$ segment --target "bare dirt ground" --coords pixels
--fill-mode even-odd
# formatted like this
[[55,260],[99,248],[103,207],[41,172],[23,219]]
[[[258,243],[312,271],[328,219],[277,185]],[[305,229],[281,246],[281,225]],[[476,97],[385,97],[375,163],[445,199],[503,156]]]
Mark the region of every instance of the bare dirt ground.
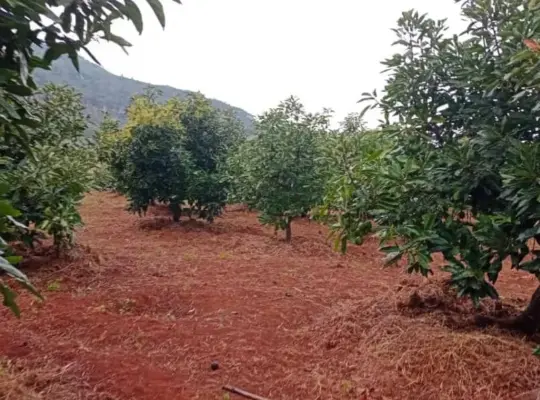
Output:
[[[0,332],[0,399],[232,399],[220,389],[226,383],[272,399],[509,399],[540,387],[540,359],[532,356],[533,342],[492,329],[481,331],[470,326],[472,308],[468,303],[456,301],[441,281],[407,277],[400,268],[383,269],[375,239],[352,249],[345,257],[333,252],[326,240],[326,230],[317,224],[301,220],[293,226],[293,243],[289,245],[274,237],[272,230],[260,227],[255,214],[232,208],[212,225],[191,221],[173,224],[162,209],[153,209],[144,219],[126,213],[123,198],[110,194],[97,193],[88,196],[81,211],[86,224],[77,237],[80,245],[66,260],[51,260],[47,255],[35,256],[22,266],[46,297],[43,305],[24,293],[19,297],[23,315],[19,321],[2,309]],[[505,270],[498,286],[505,303],[503,307],[487,301],[481,309],[505,314],[525,305],[536,284],[535,277]],[[210,369],[213,361],[220,363],[217,370]]]

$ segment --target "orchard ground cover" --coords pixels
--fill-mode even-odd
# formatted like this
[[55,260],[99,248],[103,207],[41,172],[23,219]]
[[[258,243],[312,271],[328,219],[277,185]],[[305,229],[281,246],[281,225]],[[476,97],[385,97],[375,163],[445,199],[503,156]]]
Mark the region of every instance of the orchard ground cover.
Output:
[[[409,277],[398,267],[384,268],[376,239],[370,238],[361,246],[351,246],[346,256],[333,252],[325,227],[304,218],[295,224],[295,240],[288,245],[270,228],[261,227],[255,214],[233,205],[213,223],[183,219],[179,225],[172,222],[167,207],[153,206],[143,219],[125,212],[126,202],[122,196],[94,192],[85,198],[81,211],[85,224],[78,234],[78,245],[70,254],[57,261],[44,247],[20,266],[47,298],[43,304],[23,292],[19,298],[23,318],[16,320],[7,309],[2,311],[0,351],[3,356],[0,378],[0,398],[15,399],[232,399],[220,389],[226,383],[272,399],[510,399],[539,388],[540,360],[532,355],[535,341],[494,329],[480,330],[472,322],[475,311],[468,300],[457,300],[446,282],[446,275],[437,271],[434,278]],[[511,316],[526,305],[537,281],[531,274],[503,270],[498,286],[503,301],[484,300],[479,311]],[[219,368],[212,370],[211,363],[217,361]]]

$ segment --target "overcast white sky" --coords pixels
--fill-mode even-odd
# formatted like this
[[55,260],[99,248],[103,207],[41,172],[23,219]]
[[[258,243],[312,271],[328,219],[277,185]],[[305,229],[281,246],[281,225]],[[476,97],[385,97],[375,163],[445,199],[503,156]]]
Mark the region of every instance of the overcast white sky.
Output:
[[395,37],[391,30],[402,11],[413,8],[437,18],[448,18],[451,26],[459,30],[462,26],[458,9],[453,0],[184,0],[182,5],[164,0],[167,20],[166,30],[162,30],[149,8],[140,0],[145,22],[143,35],[139,37],[130,25],[119,22],[115,31],[133,44],[127,57],[119,47],[103,43],[91,45],[92,50],[105,68],[116,74],[155,84],[164,84],[183,89],[193,90],[242,108],[255,115],[276,105],[291,94],[298,96],[310,111],[317,111],[328,106],[336,111],[336,119],[340,119],[349,112],[361,110],[356,103],[362,92],[382,87],[384,83],[379,62],[392,53],[391,44]]

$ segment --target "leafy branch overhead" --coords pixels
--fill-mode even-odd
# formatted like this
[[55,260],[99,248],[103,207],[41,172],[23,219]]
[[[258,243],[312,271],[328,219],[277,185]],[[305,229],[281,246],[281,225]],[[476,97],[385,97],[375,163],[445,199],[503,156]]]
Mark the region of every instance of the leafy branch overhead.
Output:
[[[78,69],[78,51],[85,51],[94,61],[99,62],[88,49],[88,45],[92,40],[101,39],[115,43],[124,48],[131,45],[125,39],[113,33],[113,23],[122,19],[131,21],[138,32],[143,33],[143,19],[140,9],[134,0],[81,1],[51,0],[1,0],[0,5],[0,37],[2,38],[0,56],[0,127],[1,133],[10,135],[17,139],[25,139],[24,127],[36,127],[38,121],[28,107],[27,98],[32,95],[36,87],[32,77],[32,71],[36,68],[48,68],[52,62],[65,54],[69,56],[74,66]],[[165,14],[161,0],[147,0],[163,28],[165,25]],[[34,50],[37,46],[45,51],[43,56],[37,56]],[[171,0],[179,4],[179,0]]]

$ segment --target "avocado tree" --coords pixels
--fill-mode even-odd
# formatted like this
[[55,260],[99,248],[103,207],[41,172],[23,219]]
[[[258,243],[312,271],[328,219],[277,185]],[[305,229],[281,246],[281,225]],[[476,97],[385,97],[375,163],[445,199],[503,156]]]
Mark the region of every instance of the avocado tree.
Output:
[[[175,98],[162,102],[158,102],[160,94],[154,90],[149,90],[145,93],[134,97],[128,109],[128,122],[118,131],[104,134],[103,139],[107,138],[108,158],[112,173],[117,181],[116,187],[132,200],[132,211],[146,211],[146,207],[154,201],[164,201],[170,204],[175,221],[180,219],[180,212],[191,217],[195,216],[211,222],[221,214],[227,198],[227,189],[229,185],[225,171],[226,161],[232,150],[236,148],[245,136],[242,124],[234,115],[217,110],[202,94],[194,93],[189,95],[183,101]],[[146,131],[151,126],[153,132],[163,131],[167,133],[166,139],[174,137],[173,146],[167,149],[167,142],[161,142],[157,135],[152,135]],[[162,165],[155,161],[160,159],[159,154],[163,155]],[[174,164],[178,166],[178,174],[174,173]],[[177,148],[182,154],[178,159]]]
[[350,115],[341,125],[340,129],[325,136],[321,148],[322,152],[324,193],[321,203],[316,209],[315,216],[321,221],[331,225],[331,234],[334,238],[334,249],[346,252],[348,241],[361,245],[365,235],[371,233],[373,228],[373,219],[376,206],[384,202],[384,192],[381,186],[381,169],[385,166],[386,156],[390,154],[395,144],[393,138],[381,130],[369,131],[362,128],[363,124],[360,118],[355,117],[351,124]]
[[184,149],[182,136],[179,131],[170,128],[142,125],[134,129],[130,143],[127,149],[125,181],[125,191],[128,198],[130,211],[142,214],[146,212],[150,204],[154,201],[159,201],[169,205],[175,222],[180,220],[182,206],[187,194],[188,177],[191,171],[191,162],[189,154]]
[[9,184],[12,203],[21,213],[19,221],[33,228],[21,231],[21,239],[32,247],[35,240],[43,233],[51,235],[58,254],[63,250],[71,247],[74,243],[74,229],[82,223],[78,208],[84,195],[91,187],[96,160],[96,156],[84,135],[87,121],[81,101],[81,95],[68,87],[49,84],[40,90],[40,96],[32,101],[33,111],[41,122],[38,128],[28,130],[29,143],[32,149],[32,156],[26,155],[23,147],[13,142],[10,147],[1,136],[0,141],[7,153],[11,155],[10,162],[5,164],[0,178]]
[[242,157],[241,163],[242,168],[231,169],[237,173],[233,178],[236,195],[250,206],[260,212],[259,218],[262,224],[272,225],[276,230],[285,230],[286,242],[290,242],[292,235],[291,225],[294,219],[306,214],[313,206],[317,205],[322,195],[322,175],[319,144],[321,136],[327,131],[329,123],[329,112],[313,114],[307,113],[298,99],[291,97],[275,108],[268,111],[260,117],[256,127],[257,137],[247,141],[241,148],[239,153]]
[[[378,201],[365,203],[365,209],[355,218],[340,221],[334,228],[338,234],[354,231],[350,226],[373,217],[389,264],[405,257],[409,271],[427,275],[433,273],[432,254],[441,253],[444,259],[443,269],[450,273],[450,279],[459,296],[469,296],[475,303],[484,296],[499,297],[495,286],[504,262],[540,277],[540,252],[534,248],[540,241],[539,127],[540,103],[538,79],[539,59],[526,45],[540,38],[540,5],[537,1],[514,0],[497,0],[489,1],[461,0],[462,12],[469,24],[464,36],[447,36],[445,21],[436,21],[412,11],[404,12],[395,31],[398,37],[396,43],[402,50],[383,63],[390,75],[382,98],[366,93],[364,99],[375,101],[371,107],[380,107],[387,118],[381,130],[394,139],[394,145],[378,158],[379,167],[373,176],[379,192]],[[540,288],[533,296],[529,307],[518,318],[501,321],[479,317],[479,323],[497,322],[530,334],[540,329]],[[350,204],[362,204],[361,182],[351,184],[348,190],[357,193],[357,199]]]

